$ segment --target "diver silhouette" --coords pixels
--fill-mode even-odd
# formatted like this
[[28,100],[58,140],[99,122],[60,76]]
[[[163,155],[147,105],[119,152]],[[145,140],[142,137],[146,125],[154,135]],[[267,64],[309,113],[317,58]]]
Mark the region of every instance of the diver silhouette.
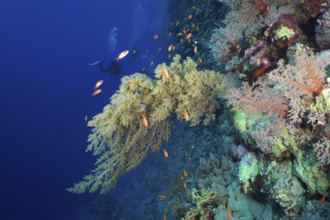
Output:
[[117,60],[112,60],[109,66],[105,68],[102,63],[101,61],[96,61],[95,63],[87,64],[92,66],[97,65],[98,65],[101,72],[103,73],[107,73],[107,72],[111,74],[112,75],[119,75],[121,72],[121,66]]
[[[112,75],[119,75],[121,72],[121,66],[119,62],[119,60],[123,58],[130,52],[131,56],[133,57],[137,57],[139,54],[138,48],[134,47],[133,48],[129,50],[125,50],[121,52],[118,56],[112,60],[109,66],[105,68],[100,60],[93,63],[89,63],[90,66],[98,65],[101,72],[104,73],[109,73]],[[124,52],[126,53],[122,56],[124,57],[119,57]]]

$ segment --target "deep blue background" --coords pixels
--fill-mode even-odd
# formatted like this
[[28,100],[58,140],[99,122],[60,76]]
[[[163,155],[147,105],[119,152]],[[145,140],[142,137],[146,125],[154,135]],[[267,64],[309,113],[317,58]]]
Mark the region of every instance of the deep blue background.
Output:
[[[80,179],[92,169],[95,159],[91,154],[85,153],[89,129],[83,119],[85,115],[92,116],[100,112],[119,85],[120,78],[101,74],[95,66],[89,66],[86,64],[100,59],[106,64],[122,50],[137,47],[140,53],[137,57],[129,56],[122,60],[122,76],[136,72],[153,61],[157,63],[165,60],[166,55],[164,50],[160,53],[156,52],[159,46],[166,47],[168,39],[165,39],[166,31],[166,0],[79,0],[74,1],[62,0],[0,0],[0,152],[0,188],[1,192],[0,219],[90,219],[83,202],[86,196],[71,194],[64,190]],[[108,34],[113,27],[118,27],[118,43],[116,52],[110,52],[107,46]],[[100,79],[104,80],[102,87],[102,93],[95,97],[91,96],[93,84]],[[153,33],[158,33],[161,38],[156,41],[152,39]]]

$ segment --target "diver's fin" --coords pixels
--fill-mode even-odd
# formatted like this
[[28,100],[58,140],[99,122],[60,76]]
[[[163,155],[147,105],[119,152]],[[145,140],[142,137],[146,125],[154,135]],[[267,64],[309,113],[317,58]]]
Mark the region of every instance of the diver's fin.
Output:
[[100,61],[97,61],[93,63],[89,63],[88,65],[92,66],[96,65],[100,63]]

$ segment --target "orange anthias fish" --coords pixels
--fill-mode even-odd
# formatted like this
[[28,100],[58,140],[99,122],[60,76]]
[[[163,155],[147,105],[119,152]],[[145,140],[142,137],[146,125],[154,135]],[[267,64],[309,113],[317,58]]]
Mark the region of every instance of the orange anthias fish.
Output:
[[184,182],[183,186],[186,190],[186,182]]
[[184,109],[183,114],[183,116],[186,122],[187,121],[189,120],[189,116],[187,111]]
[[154,34],[153,37],[154,40],[158,39],[159,36],[156,34]]
[[166,150],[164,148],[163,153],[165,158],[168,158],[168,154]]
[[142,114],[142,119],[141,120],[143,125],[146,127],[148,126],[148,122],[145,116],[143,115]]
[[232,220],[232,212],[229,207],[227,211],[227,216],[229,220]]
[[162,72],[165,78],[168,78],[169,75],[167,70],[164,63],[163,65],[162,63]]
[[171,51],[173,47],[173,44],[170,44],[168,47],[168,51]]
[[100,80],[95,84],[94,89],[98,89],[103,83],[103,80]]
[[198,57],[199,62],[202,63],[203,61],[201,57]]
[[130,50],[125,50],[121,52],[115,59],[115,60],[120,61],[118,60],[122,59],[128,55],[129,51]]
[[247,186],[245,182],[242,186],[244,193],[247,194]]
[[102,90],[100,89],[96,89],[93,93],[92,95],[95,96],[100,93],[101,93]]
[[134,83],[130,81],[129,82],[128,81],[126,85],[128,86],[132,86]]
[[197,46],[194,46],[194,52],[196,55],[197,51]]
[[322,198],[321,198],[319,202],[320,204],[321,207],[323,205],[325,201],[326,195],[324,194]]
[[190,39],[190,38],[192,34],[193,33],[188,33],[186,36],[186,40]]
[[184,177],[187,177],[187,173],[185,169],[184,172]]
[[166,199],[168,197],[166,195],[160,194],[159,195],[159,199],[162,200]]

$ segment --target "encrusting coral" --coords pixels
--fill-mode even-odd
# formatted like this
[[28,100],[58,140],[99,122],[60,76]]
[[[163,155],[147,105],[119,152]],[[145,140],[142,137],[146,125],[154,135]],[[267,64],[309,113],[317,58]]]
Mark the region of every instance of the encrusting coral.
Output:
[[182,62],[180,56],[175,56],[170,66],[160,65],[155,69],[156,81],[143,74],[137,73],[122,78],[122,82],[118,92],[111,97],[111,102],[103,108],[103,112],[97,115],[87,125],[93,128],[88,140],[89,143],[87,151],[93,151],[93,154],[99,156],[94,170],[81,181],[68,190],[75,193],[94,192],[98,190],[102,193],[105,193],[115,186],[118,179],[124,174],[139,164],[145,157],[150,150],[154,151],[159,150],[163,141],[167,141],[170,134],[170,127],[168,119],[171,114],[175,112],[179,120],[183,119],[190,122],[192,127],[198,124],[202,121],[207,124],[214,119],[214,112],[219,106],[217,98],[219,92],[224,90],[223,79],[224,81],[224,75],[211,71],[196,71],[196,65],[192,59],[188,58]]

